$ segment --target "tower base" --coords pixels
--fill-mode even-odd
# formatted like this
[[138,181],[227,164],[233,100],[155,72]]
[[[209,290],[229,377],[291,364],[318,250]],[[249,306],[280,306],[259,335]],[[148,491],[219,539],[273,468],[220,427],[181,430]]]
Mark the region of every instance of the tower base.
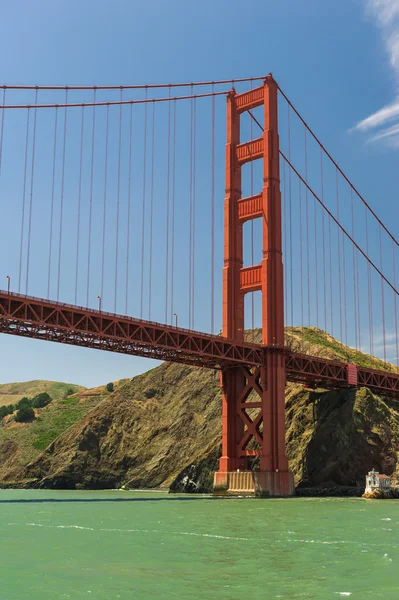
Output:
[[233,495],[240,496],[245,495],[259,497],[289,497],[294,495],[295,491],[293,474],[288,471],[244,471],[222,472],[215,472],[213,493],[216,495]]

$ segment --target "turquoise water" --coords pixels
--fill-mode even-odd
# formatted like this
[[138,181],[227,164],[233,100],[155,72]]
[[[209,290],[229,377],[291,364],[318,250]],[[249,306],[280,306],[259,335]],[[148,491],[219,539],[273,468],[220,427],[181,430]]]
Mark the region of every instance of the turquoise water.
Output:
[[0,600],[34,600],[89,599],[93,600],[196,599],[331,599],[349,597],[353,600],[370,598],[399,599],[399,501],[370,501],[359,499],[290,499],[286,500],[216,499],[205,496],[181,496],[144,492],[68,492],[0,490]]

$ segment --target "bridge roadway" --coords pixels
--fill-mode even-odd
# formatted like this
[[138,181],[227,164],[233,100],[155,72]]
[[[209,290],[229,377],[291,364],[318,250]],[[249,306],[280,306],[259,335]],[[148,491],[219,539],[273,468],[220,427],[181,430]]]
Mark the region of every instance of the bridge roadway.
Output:
[[[285,352],[287,380],[328,389],[337,389],[351,387],[348,381],[348,369],[345,363],[300,354],[285,348],[270,347],[248,343],[239,343],[217,336],[110,313],[7,292],[0,290],[0,332],[15,335],[147,357],[164,361],[178,362],[196,366],[223,369],[237,365],[260,366],[264,364],[266,352]],[[375,393],[399,398],[399,374],[357,367],[357,386],[365,386]]]

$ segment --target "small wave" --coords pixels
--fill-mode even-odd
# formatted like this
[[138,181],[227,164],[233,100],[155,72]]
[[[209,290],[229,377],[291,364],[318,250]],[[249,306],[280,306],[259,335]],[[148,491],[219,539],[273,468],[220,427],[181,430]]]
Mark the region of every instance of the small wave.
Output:
[[389,518],[381,518],[382,521],[390,521],[393,519]]
[[349,592],[336,592],[337,595],[344,596],[349,596],[353,593]]
[[[180,535],[202,537],[219,539],[243,541],[250,541],[249,538],[229,536],[225,536],[216,534],[192,532],[175,532],[177,531],[169,532],[160,530],[132,529],[110,528],[100,528],[98,529],[90,527],[75,525],[76,524],[68,525],[50,525],[35,523],[25,523],[26,526],[62,529],[72,529],[92,531],[129,533],[154,533],[164,535]],[[13,523],[8,525],[14,525]]]

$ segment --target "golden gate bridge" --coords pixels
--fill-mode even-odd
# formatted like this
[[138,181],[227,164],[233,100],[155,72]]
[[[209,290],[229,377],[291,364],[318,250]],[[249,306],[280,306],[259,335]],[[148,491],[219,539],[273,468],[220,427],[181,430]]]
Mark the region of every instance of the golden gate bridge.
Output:
[[[220,492],[242,491],[251,487],[259,495],[292,495],[293,485],[285,450],[284,392],[286,380],[329,389],[366,386],[376,394],[399,397],[396,261],[398,242],[342,170],[271,75],[255,78],[175,84],[116,86],[3,86],[0,110],[0,197],[4,226],[0,247],[6,289],[0,292],[0,332],[220,370],[222,395],[222,455],[214,489]],[[314,340],[332,340],[340,360],[330,360]],[[378,357],[371,368],[365,353]],[[261,329],[261,339],[255,339],[256,326]],[[251,469],[255,458],[260,469]]]

